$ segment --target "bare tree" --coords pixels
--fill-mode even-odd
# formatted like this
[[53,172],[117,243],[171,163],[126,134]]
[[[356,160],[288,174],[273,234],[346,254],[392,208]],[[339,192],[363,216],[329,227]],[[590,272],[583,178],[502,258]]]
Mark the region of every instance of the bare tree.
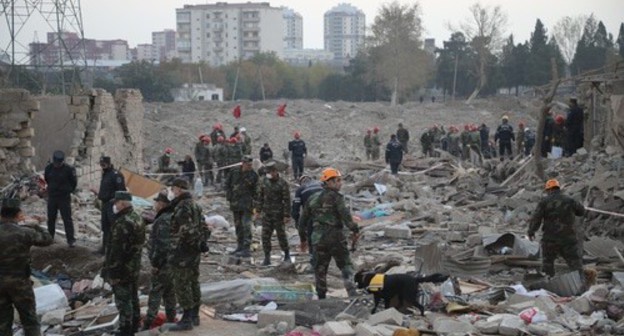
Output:
[[392,92],[391,105],[395,106],[401,94],[414,87],[425,83],[427,75],[427,65],[425,53],[422,49],[422,42],[421,38],[423,30],[421,16],[420,6],[417,2],[411,5],[403,5],[395,1],[391,3],[382,5],[371,28],[372,36],[369,42],[368,51],[375,65],[373,70],[375,75]]
[[573,16],[575,17],[567,16],[562,17],[554,26],[552,30],[552,34],[556,41],[568,66],[572,63],[575,53],[577,45],[583,33],[583,29],[589,17],[586,15]]
[[478,79],[478,84],[473,92],[468,99],[467,103],[471,102],[487,84],[487,74],[486,69],[492,54],[499,51],[502,47],[504,32],[507,25],[507,16],[502,10],[500,6],[484,6],[479,3],[476,3],[469,7],[470,15],[465,21],[461,23],[459,29],[450,27],[452,31],[462,31],[477,54],[477,67],[476,71]]

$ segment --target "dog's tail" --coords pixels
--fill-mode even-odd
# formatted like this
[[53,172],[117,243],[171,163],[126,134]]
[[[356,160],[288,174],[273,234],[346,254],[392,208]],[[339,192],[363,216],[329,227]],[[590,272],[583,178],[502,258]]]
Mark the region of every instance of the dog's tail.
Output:
[[435,273],[428,276],[422,277],[417,277],[416,280],[419,283],[427,283],[425,282],[440,283],[446,281],[449,277],[448,275],[444,275],[439,273]]

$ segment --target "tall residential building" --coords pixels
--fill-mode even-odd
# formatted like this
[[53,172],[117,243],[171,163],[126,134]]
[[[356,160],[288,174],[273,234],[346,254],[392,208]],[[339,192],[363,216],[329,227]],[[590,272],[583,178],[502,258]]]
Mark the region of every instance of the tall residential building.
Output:
[[365,15],[363,11],[349,4],[342,3],[336,6],[325,13],[324,18],[324,48],[334,54],[334,59],[341,62],[345,62],[349,59],[355,57],[360,47],[363,46],[365,38]]
[[176,31],[171,29],[167,29],[163,31],[152,32],[152,45],[154,49],[153,52],[154,58],[159,61],[170,60],[176,57]]
[[62,43],[57,32],[50,32],[46,34],[47,38],[47,42],[34,42],[29,44],[30,56],[30,64],[37,66],[50,66],[60,64],[62,59],[63,63],[85,59],[89,62],[96,61],[123,61],[128,60],[129,47],[127,41],[119,39],[111,40],[104,40],[86,39],[82,40],[78,34],[73,32],[62,32]]
[[275,52],[278,57],[282,57],[284,47],[283,22],[283,12],[281,8],[271,7],[268,2],[256,3],[234,3],[218,2],[214,4],[196,5],[186,5],[182,8],[176,9],[177,35],[176,47],[178,56],[184,62],[194,62],[205,61],[209,64],[215,66],[224,65],[237,60],[250,58],[261,52]]
[[154,46],[151,44],[138,44],[136,48],[136,53],[135,60],[142,61],[147,61],[149,62],[158,61],[154,54]]
[[301,15],[293,10],[287,7],[283,7],[284,31],[284,49],[303,49],[303,19]]

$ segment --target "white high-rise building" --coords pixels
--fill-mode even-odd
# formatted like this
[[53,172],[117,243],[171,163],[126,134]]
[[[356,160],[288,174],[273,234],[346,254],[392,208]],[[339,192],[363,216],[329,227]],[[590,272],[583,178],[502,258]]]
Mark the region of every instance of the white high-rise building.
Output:
[[153,52],[154,58],[158,61],[166,60],[170,60],[176,57],[176,34],[175,30],[169,29],[165,29],[167,30],[152,32],[152,44],[154,49]]
[[194,62],[205,61],[211,65],[216,66],[224,65],[242,59],[247,59],[261,52],[275,52],[281,59],[284,47],[283,22],[283,12],[281,8],[271,7],[268,2],[256,3],[234,3],[218,2],[214,4],[196,5],[186,5],[182,8],[176,9],[177,34],[176,39],[177,56],[184,62]]
[[284,49],[303,49],[303,19],[301,15],[293,10],[289,8],[283,6],[284,30]]
[[324,18],[324,43],[325,49],[333,53],[335,60],[345,62],[349,59],[355,57],[359,49],[363,46],[365,38],[365,15],[363,11],[349,4],[344,3],[336,6],[325,13]]

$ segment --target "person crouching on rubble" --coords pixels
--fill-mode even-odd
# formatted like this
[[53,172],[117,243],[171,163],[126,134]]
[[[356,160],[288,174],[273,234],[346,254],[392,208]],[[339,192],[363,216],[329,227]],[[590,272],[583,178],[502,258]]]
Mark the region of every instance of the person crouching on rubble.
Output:
[[585,208],[581,203],[562,193],[559,182],[555,179],[551,179],[546,182],[545,187],[547,196],[540,201],[531,219],[528,232],[528,237],[532,242],[535,238],[535,234],[541,227],[543,232],[541,244],[542,254],[543,272],[550,276],[555,276],[555,271],[554,262],[558,255],[564,258],[569,268],[573,271],[577,270],[581,272],[583,267],[582,260],[582,251],[579,246],[575,223],[575,216],[583,216],[585,213]]

